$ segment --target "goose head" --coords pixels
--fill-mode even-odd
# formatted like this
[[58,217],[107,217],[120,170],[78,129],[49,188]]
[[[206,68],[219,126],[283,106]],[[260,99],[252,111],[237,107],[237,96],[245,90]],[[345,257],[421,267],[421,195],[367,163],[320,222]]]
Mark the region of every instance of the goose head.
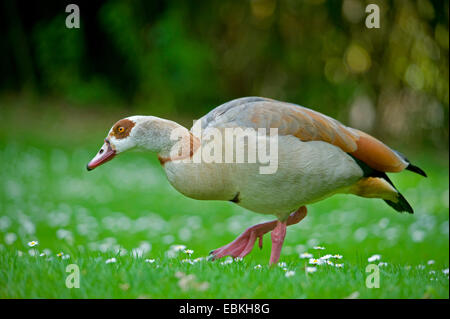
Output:
[[171,132],[177,128],[183,127],[174,122],[152,116],[132,116],[120,120],[114,124],[108,133],[100,150],[87,165],[87,170],[91,170],[111,160],[119,154],[135,148],[139,148],[160,153],[170,148],[173,144],[170,138]]

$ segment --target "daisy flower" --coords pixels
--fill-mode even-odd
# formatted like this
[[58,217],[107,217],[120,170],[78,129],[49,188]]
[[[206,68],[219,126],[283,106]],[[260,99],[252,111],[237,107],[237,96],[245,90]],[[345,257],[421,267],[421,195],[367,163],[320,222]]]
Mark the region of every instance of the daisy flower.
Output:
[[64,254],[65,253],[61,252],[57,254],[57,257],[62,257]]
[[328,260],[326,262],[327,265],[334,266],[334,263]]
[[324,250],[325,248],[326,247],[318,246],[314,246],[313,249],[318,250]]
[[306,272],[309,273],[313,273],[317,271],[317,268],[315,267],[306,267]]
[[417,265],[416,267],[417,269],[421,269],[421,270],[425,269],[425,265],[419,264],[421,265]]
[[113,258],[108,259],[104,262],[107,264],[112,263],[116,263],[117,260],[115,260],[117,259],[113,257]]
[[328,255],[325,255],[319,258],[323,260],[327,260],[333,257],[332,256],[331,254],[326,254]]
[[240,262],[243,261],[243,258],[241,257],[238,257],[234,258],[235,263],[236,262]]
[[284,262],[280,262],[279,261],[278,266],[282,268],[286,267],[286,263]]
[[71,258],[70,257],[70,255],[63,255],[61,258],[64,260]]
[[333,258],[337,259],[341,259],[344,257],[342,255],[336,254],[332,256],[334,257]]
[[28,241],[28,246],[31,247],[37,246],[39,242],[37,241],[30,241],[29,243]]
[[188,259],[184,259],[180,261],[183,263],[195,264],[194,263],[192,260]]
[[186,249],[186,246],[184,245],[173,245],[170,247],[170,251],[171,250],[178,252]]
[[145,259],[145,262],[148,263],[154,263],[155,261],[155,259]]
[[368,258],[368,262],[372,262],[377,261],[381,259],[381,255],[377,254],[375,254]]
[[311,258],[310,260],[309,258],[309,264],[312,264],[319,265],[323,264],[323,260]]
[[431,265],[435,264],[435,261],[434,260],[430,260],[426,263],[429,265]]
[[219,264],[224,265],[225,265],[233,263],[233,259],[232,257],[228,257],[228,258],[224,260],[224,261]]
[[344,264],[335,264],[335,267],[338,268],[343,268],[344,266]]
[[38,254],[38,250],[36,249],[32,249],[28,250],[29,255],[32,256],[36,256]]
[[301,259],[306,259],[313,258],[313,255],[309,253],[305,252],[306,253],[302,253],[299,255]]
[[380,267],[384,267],[388,265],[388,263],[386,262],[382,262],[378,263],[378,266]]
[[449,268],[445,269],[441,271],[446,275],[449,275]]
[[286,271],[285,276],[285,277],[289,278],[287,277],[291,277],[295,275],[295,271]]
[[263,267],[259,264],[255,266],[254,265],[254,269],[260,269]]
[[6,244],[10,245],[14,243],[17,239],[17,235],[14,233],[8,233],[6,234],[4,239]]
[[191,255],[195,252],[193,250],[189,249],[185,249],[184,252],[186,254]]

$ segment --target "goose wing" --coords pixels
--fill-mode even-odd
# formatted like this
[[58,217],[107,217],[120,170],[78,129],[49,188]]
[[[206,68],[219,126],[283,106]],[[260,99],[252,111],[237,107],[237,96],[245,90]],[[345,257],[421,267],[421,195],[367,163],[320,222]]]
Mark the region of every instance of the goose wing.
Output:
[[259,129],[264,127],[268,133],[270,128],[278,128],[278,135],[292,135],[303,141],[323,141],[334,145],[365,163],[370,167],[381,172],[400,172],[410,164],[398,153],[377,139],[361,131],[346,126],[334,119],[318,112],[298,105],[260,97],[245,97],[230,101],[215,108],[199,120],[201,125],[202,129],[213,128],[230,128],[235,127]]

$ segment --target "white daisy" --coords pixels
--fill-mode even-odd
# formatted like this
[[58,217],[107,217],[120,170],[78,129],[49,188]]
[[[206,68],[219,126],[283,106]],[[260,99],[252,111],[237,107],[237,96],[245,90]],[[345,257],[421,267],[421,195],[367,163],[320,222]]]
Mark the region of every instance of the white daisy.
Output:
[[61,258],[64,260],[71,258],[70,257],[70,255],[63,255]]
[[184,259],[180,261],[183,263],[194,264],[194,262],[190,259]]
[[205,259],[204,257],[197,257],[199,258],[195,258],[193,261],[194,263],[199,262]]
[[243,261],[243,258],[241,257],[238,257],[234,258],[235,263],[236,262],[240,262]]
[[332,266],[334,266],[334,263],[328,260],[326,260],[326,264]]
[[375,254],[368,258],[368,262],[372,262],[377,261],[381,259],[381,255],[377,254]]
[[384,267],[388,265],[388,263],[386,262],[382,262],[378,263],[378,266],[380,267]]
[[295,275],[295,271],[286,271],[285,276],[286,277],[291,277]]
[[10,245],[14,243],[17,239],[17,235],[14,233],[7,233],[4,238],[6,244]]
[[306,272],[309,273],[313,273],[317,271],[317,268],[315,267],[306,267]]
[[195,252],[193,250],[189,249],[185,249],[184,252],[185,253],[189,255],[191,255]]
[[332,256],[334,257],[333,258],[337,259],[341,259],[344,257],[342,255],[336,254]]
[[186,246],[184,245],[172,245],[170,248],[170,250],[177,252],[182,251],[186,249]]
[[225,265],[233,263],[233,258],[231,257],[226,258],[223,262],[219,263],[222,265]]
[[28,241],[28,246],[31,247],[37,246],[39,242],[37,241],[30,241],[29,243]]
[[154,263],[155,261],[155,259],[145,259],[145,262],[148,263]]
[[282,268],[286,267],[286,263],[284,262],[280,262],[279,261],[278,266]]
[[426,263],[429,265],[431,265],[435,264],[435,261],[434,260],[430,260]]
[[313,258],[313,255],[309,253],[305,252],[306,253],[302,253],[299,255],[301,259],[306,259]]
[[335,264],[335,267],[338,268],[343,268],[344,266],[344,264]]
[[319,246],[314,246],[313,249],[318,250],[325,250],[325,247]]
[[259,264],[255,266],[254,265],[254,269],[260,269],[263,267]]
[[113,258],[108,259],[104,262],[107,264],[112,263],[116,263],[117,260],[115,260],[117,259],[113,257]]
[[327,260],[333,257],[332,256],[331,254],[326,254],[328,255],[325,255],[319,258],[322,260]]
[[449,268],[445,269],[441,271],[446,275],[449,275]]
[[36,249],[32,249],[28,250],[29,255],[32,256],[36,256],[38,254],[38,250]]
[[57,254],[57,257],[62,257],[64,254],[65,253],[61,252]]
[[417,269],[421,269],[421,270],[425,269],[425,265],[420,264],[416,266]]
[[323,264],[324,261],[323,260],[311,258],[310,260],[309,258],[309,264],[312,264],[319,265]]

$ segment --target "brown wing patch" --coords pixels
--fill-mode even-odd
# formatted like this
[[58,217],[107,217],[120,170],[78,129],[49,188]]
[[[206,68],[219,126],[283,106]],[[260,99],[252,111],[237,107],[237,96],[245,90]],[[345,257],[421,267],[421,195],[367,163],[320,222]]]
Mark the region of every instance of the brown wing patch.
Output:
[[264,99],[250,102],[245,107],[240,104],[236,106],[240,112],[231,112],[229,108],[227,112],[215,119],[215,127],[230,127],[230,125],[245,127],[262,128],[278,128],[278,134],[283,135],[292,135],[305,142],[312,141],[323,141],[336,146],[364,162],[369,166],[379,171],[386,172],[400,172],[408,166],[408,163],[404,160],[394,151],[383,143],[375,138],[363,132],[346,126],[332,118],[313,110],[293,104]]
[[339,147],[346,152],[354,152],[357,148],[356,141],[358,136],[353,129],[346,127],[339,122],[318,112],[306,108],[283,103],[275,104],[273,103],[263,102],[253,108],[250,119],[252,126],[269,128],[274,127],[278,128],[279,135],[292,135],[303,141],[323,141]]
[[[287,128],[281,134],[285,133],[294,135],[303,141],[323,141],[334,145],[340,148],[345,152],[349,153],[365,163],[372,168],[382,172],[399,172],[403,170],[407,167],[408,163],[401,158],[398,154],[389,147],[377,139],[361,131],[344,126],[339,122],[318,112],[301,107],[301,111],[293,113],[289,110],[282,115],[282,120]],[[287,120],[294,117],[296,119],[295,124]]]
[[357,145],[357,149],[353,152],[349,153],[364,162],[371,167],[382,172],[399,172],[403,170],[407,167],[408,163],[405,161],[396,153],[390,148],[380,141],[373,137],[361,131],[356,130],[360,138],[356,141]]
[[118,139],[122,139],[127,137],[130,135],[131,129],[135,126],[135,122],[132,121],[128,119],[122,119],[117,122],[114,126],[112,130],[111,135]]
[[346,152],[351,152],[355,150],[357,146],[356,147],[355,141],[358,136],[348,128],[332,118],[327,117],[317,112],[304,108],[303,122],[308,116],[309,118],[308,132],[305,132],[305,127],[304,126],[293,135],[305,141],[321,140],[339,147]]

